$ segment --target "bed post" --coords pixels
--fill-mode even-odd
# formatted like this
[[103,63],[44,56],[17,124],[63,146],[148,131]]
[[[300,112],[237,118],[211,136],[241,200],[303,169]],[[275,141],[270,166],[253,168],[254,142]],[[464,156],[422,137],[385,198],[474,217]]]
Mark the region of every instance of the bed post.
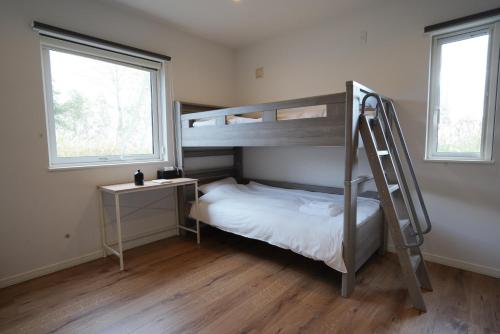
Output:
[[240,183],[243,181],[243,151],[242,147],[235,147],[234,149],[233,162],[233,166],[236,180]]
[[[182,137],[182,126],[181,122],[182,108],[182,103],[176,100],[174,107],[174,134],[175,156],[175,163],[177,168],[181,169],[183,177],[184,175],[184,162],[183,158]],[[180,224],[184,224],[186,219],[185,214],[185,194],[184,187],[176,187],[177,216],[178,222]],[[178,228],[177,234],[180,235],[180,231]]]
[[182,142],[182,125],[181,121],[182,109],[182,103],[178,101],[175,101],[174,106],[174,135],[175,157],[174,155],[176,167],[180,168],[182,171],[184,166]]
[[346,84],[346,101],[345,105],[346,109],[345,118],[345,169],[344,192],[344,214],[343,237],[343,257],[347,272],[342,274],[342,282],[341,295],[346,298],[353,292],[355,284],[356,258],[355,254],[356,244],[356,231],[357,195],[358,189],[357,184],[353,183],[354,174],[357,166],[358,137],[359,101],[360,90],[356,83],[350,80]]

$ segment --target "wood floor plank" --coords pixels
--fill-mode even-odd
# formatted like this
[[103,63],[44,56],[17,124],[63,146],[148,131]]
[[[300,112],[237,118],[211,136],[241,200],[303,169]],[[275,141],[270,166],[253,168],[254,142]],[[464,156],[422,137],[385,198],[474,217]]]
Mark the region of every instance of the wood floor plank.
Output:
[[0,333],[220,333],[500,333],[500,279],[493,278],[431,263],[428,267],[435,291],[423,293],[428,309],[427,313],[420,313],[411,307],[402,279],[397,258],[392,254],[371,258],[357,276],[358,285],[352,296],[347,299],[340,297],[340,274],[321,263],[263,243],[242,238],[209,228],[205,233],[200,247],[190,238],[171,238],[125,252],[127,271],[119,272],[116,260],[112,258],[101,259],[0,290]]

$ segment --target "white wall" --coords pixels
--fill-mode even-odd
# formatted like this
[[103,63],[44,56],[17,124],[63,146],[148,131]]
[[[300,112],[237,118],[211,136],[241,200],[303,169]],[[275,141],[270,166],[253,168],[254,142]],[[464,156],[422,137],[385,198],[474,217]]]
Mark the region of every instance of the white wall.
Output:
[[[425,25],[495,7],[497,1],[429,1],[384,1],[385,7],[366,10],[333,22],[327,22],[240,50],[236,58],[232,50],[175,30],[161,22],[96,1],[56,0],[3,0],[0,5],[0,139],[2,186],[0,192],[0,286],[18,281],[99,256],[100,248],[96,192],[96,185],[129,181],[135,166],[110,167],[60,172],[48,172],[39,45],[36,34],[30,29],[32,19],[173,56],[174,98],[186,101],[222,105],[262,102],[342,91],[346,80],[357,80],[395,98],[398,103],[404,127],[435,226],[426,243],[426,251],[435,260],[498,275],[500,271],[500,218],[498,204],[500,181],[498,165],[423,163],[427,88],[428,38],[421,33]],[[342,185],[343,149],[321,148],[245,149],[245,174],[251,177],[330,185]],[[168,191],[124,198],[125,233],[130,236],[167,228],[164,232],[139,241],[143,242],[171,234],[174,221],[171,195]],[[265,66],[265,77],[255,81],[254,69]],[[140,166],[151,179],[158,165]],[[361,44],[359,37],[361,30],[368,31],[368,45]],[[191,159],[194,167],[207,163]],[[112,211],[110,200],[106,197],[107,211]]]
[[[136,166],[110,167],[59,172],[49,172],[45,127],[39,41],[36,33],[30,29],[31,22],[35,20],[122,43],[172,56],[175,98],[194,102],[225,105],[232,104],[234,95],[234,51],[173,29],[165,24],[97,1],[33,0],[13,0],[0,2],[0,150],[1,154],[0,223],[0,286],[8,284],[99,256],[100,246],[96,185],[129,181]],[[145,195],[132,195],[124,199],[125,233],[129,236],[167,228],[163,233],[152,237],[157,238],[171,234],[175,223],[171,192],[162,191]],[[160,164],[141,166],[147,178],[152,178]]]
[[[397,103],[415,166],[434,225],[434,230],[426,240],[425,251],[429,259],[469,269],[500,276],[500,170],[497,164],[432,163],[423,161],[425,138],[426,104],[430,38],[423,34],[423,28],[427,25],[497,7],[498,0],[471,1],[467,0],[390,0],[374,3],[361,11],[276,38],[239,50],[237,54],[238,99],[240,103],[253,103],[317,95],[344,91],[346,80],[356,80],[395,99]],[[343,149],[321,148],[253,149],[244,150],[244,171],[247,177],[277,179],[289,181],[342,186],[343,165],[337,162],[342,161]],[[265,78],[255,79],[255,69],[264,66]],[[362,31],[368,31],[368,43],[362,44],[360,37]],[[496,136],[495,155],[499,158],[500,136]]]

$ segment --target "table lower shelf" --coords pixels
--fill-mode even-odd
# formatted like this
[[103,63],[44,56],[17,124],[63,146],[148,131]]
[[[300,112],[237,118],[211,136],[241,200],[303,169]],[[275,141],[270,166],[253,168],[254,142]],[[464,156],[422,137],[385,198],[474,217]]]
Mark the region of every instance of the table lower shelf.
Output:
[[184,226],[180,225],[179,224],[178,228],[183,230],[191,232],[196,234],[200,233],[195,229]]

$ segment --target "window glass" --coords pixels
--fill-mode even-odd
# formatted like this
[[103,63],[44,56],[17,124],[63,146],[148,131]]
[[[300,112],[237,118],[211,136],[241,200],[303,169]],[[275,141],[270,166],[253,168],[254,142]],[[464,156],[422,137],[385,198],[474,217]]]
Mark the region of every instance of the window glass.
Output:
[[53,106],[57,157],[108,156],[126,156],[140,154],[153,154],[153,136],[152,125],[153,121],[152,104],[151,72],[118,64],[72,54],[51,50],[50,54]]
[[439,79],[439,117],[437,141],[437,152],[451,152],[480,153],[483,130],[483,124],[486,90],[489,38],[488,33],[479,36],[471,37],[461,40],[443,43],[441,47],[441,65]]

